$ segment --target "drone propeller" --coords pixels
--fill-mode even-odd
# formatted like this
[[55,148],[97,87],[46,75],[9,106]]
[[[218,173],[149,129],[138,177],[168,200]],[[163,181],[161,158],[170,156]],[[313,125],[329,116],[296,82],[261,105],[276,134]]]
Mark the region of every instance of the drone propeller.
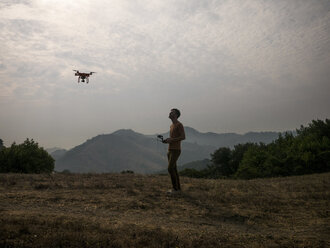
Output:
[[78,72],[80,71],[77,70],[72,70]]

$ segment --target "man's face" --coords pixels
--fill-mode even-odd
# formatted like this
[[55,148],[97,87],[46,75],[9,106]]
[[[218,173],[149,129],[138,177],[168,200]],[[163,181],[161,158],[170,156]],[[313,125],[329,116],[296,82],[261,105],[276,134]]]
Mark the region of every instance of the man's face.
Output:
[[176,118],[176,112],[173,110],[171,110],[169,114],[169,118],[172,119]]

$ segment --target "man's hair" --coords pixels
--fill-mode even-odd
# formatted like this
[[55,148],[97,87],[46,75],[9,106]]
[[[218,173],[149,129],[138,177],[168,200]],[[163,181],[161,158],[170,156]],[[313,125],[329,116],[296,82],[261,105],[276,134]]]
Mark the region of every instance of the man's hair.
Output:
[[177,118],[179,118],[181,114],[179,110],[175,108],[171,109],[174,111],[175,111],[175,112],[177,116]]

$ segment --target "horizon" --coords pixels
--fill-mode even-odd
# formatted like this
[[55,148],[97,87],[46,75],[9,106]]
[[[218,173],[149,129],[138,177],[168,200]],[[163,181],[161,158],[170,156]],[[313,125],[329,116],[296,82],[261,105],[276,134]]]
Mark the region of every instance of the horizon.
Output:
[[[158,134],[163,134],[169,132],[169,129],[164,131],[151,133],[143,133],[138,131],[131,128],[121,128],[111,132],[103,133],[99,133],[86,138],[86,139],[77,144],[73,144],[72,146],[68,147],[58,145],[45,147],[47,146],[45,146],[37,140],[32,137],[28,137],[22,138],[18,141],[14,140],[10,143],[6,142],[2,137],[0,137],[3,141],[4,146],[9,147],[12,143],[16,143],[17,144],[22,143],[27,139],[32,139],[45,149],[61,148],[62,149],[69,150],[85,142],[90,139],[91,139],[100,135],[109,135],[122,130],[131,130],[136,133],[148,136],[150,136]],[[289,129],[285,130],[262,130],[258,131],[258,130],[243,132],[221,132],[205,131],[201,131],[193,127],[184,125],[185,128],[190,128],[202,134],[205,134],[209,133],[221,135],[222,134],[232,134],[245,135],[249,133],[281,133],[290,132],[294,132],[301,126],[291,129],[290,131]],[[302,126],[307,126],[312,120],[305,125]]]
[[[141,134],[146,136],[150,136],[160,134],[168,133],[169,131],[170,130],[165,131],[150,133],[143,133],[138,131],[131,128],[122,128],[106,133],[99,133],[86,138],[79,143],[73,145],[68,147],[63,146],[59,145],[49,146],[45,146],[37,140],[32,137],[27,137],[23,138],[19,141],[14,140],[10,143],[7,142],[0,137],[3,141],[4,146],[8,147],[13,143],[15,142],[16,144],[23,143],[27,138],[32,139],[36,142],[42,147],[47,150],[48,149],[58,148],[68,150],[72,149],[77,146],[84,143],[88,140],[98,136],[101,135],[110,135],[116,132],[123,130],[130,130],[136,133]],[[294,132],[301,126],[292,129],[275,131],[276,130],[264,130],[256,131],[258,130],[243,132],[242,133],[236,132],[221,132],[205,131],[201,131],[193,127],[184,125],[185,128],[190,128],[194,130],[201,134],[206,134],[210,133],[219,135],[224,134],[230,134],[245,135],[249,133],[281,133],[290,132]],[[312,120],[305,125],[302,126],[307,126]]]
[[[161,132],[152,134],[147,134],[135,131],[136,130],[130,129],[118,129],[113,132],[109,133],[106,133],[98,134],[92,137],[90,137],[84,141],[69,148],[62,147],[58,146],[52,147],[43,147],[43,148],[48,150],[49,149],[59,148],[60,149],[70,150],[88,141],[89,140],[94,138],[98,136],[106,135],[110,135],[115,133],[119,131],[132,131],[135,133],[140,134],[146,136],[151,136],[155,135],[155,140],[157,134],[162,134],[167,133],[170,131],[165,132]],[[295,130],[285,130],[280,132],[274,131],[251,131],[243,133],[229,132],[224,133],[206,132],[201,132],[198,130],[194,128],[188,126],[184,126],[184,128],[188,128],[192,129],[200,134],[209,134],[209,133],[217,135],[229,134],[244,135],[252,133],[280,133],[291,132],[295,132]]]
[[[262,0],[246,1],[242,0],[232,1],[227,0],[205,1],[192,0],[186,1],[142,1],[115,0],[110,3],[104,0],[86,0],[82,3],[74,0],[18,0],[0,2],[0,32],[1,36],[0,57],[0,137],[7,147],[14,142],[21,143],[27,138],[33,139],[43,147],[73,147],[101,133],[111,133],[119,129],[131,129],[141,133],[167,132],[171,123],[167,116],[171,108],[178,108],[181,112],[180,122],[202,132],[225,133],[238,133],[294,130],[317,119],[323,120],[330,117],[330,69],[330,5],[328,0],[314,0],[270,1]],[[95,71],[88,84],[78,83],[73,69],[83,72]]]

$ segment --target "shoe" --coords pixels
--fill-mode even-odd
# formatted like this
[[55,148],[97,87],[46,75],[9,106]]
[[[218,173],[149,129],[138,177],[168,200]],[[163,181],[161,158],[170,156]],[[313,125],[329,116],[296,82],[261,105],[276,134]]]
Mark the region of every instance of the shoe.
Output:
[[181,194],[181,190],[177,190],[171,189],[172,190],[168,190],[167,193],[167,194],[172,195],[174,195]]

